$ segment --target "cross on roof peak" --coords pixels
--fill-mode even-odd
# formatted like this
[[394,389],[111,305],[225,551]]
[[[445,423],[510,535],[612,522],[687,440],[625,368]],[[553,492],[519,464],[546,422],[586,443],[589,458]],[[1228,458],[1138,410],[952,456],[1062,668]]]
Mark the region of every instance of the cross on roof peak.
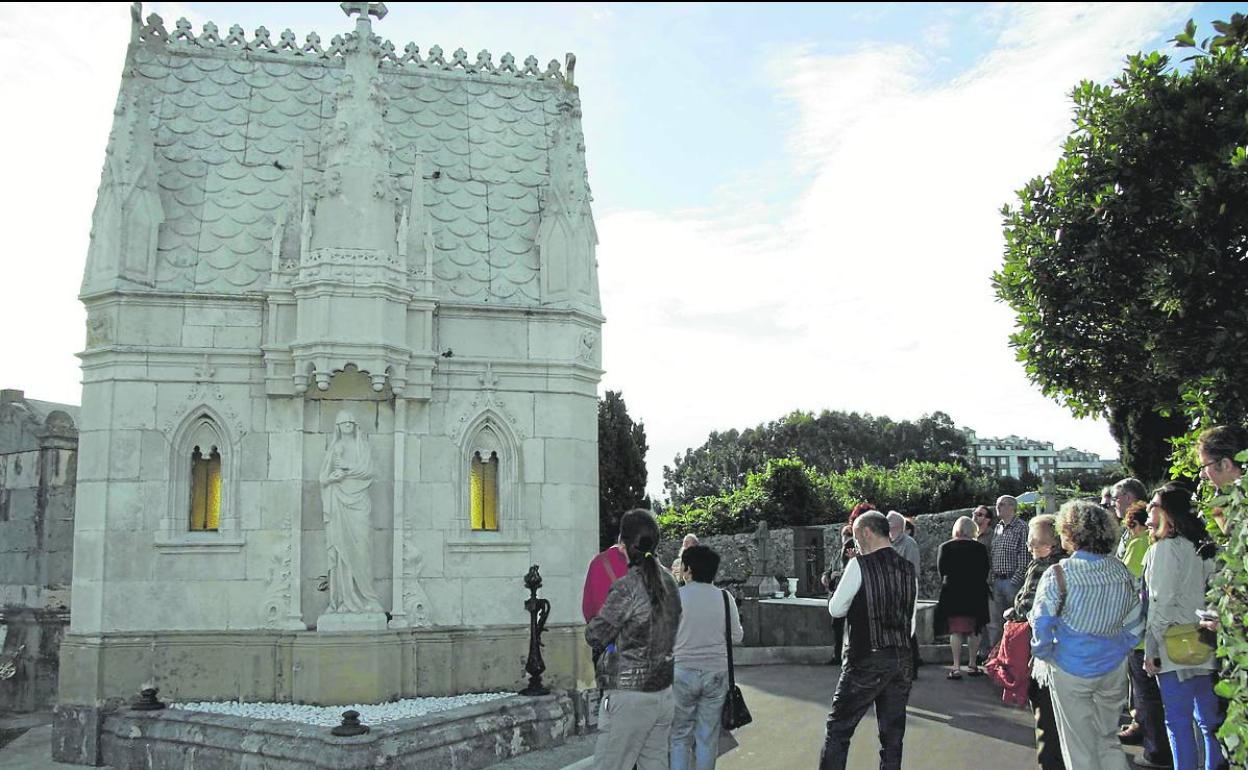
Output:
[[344,13],[349,17],[355,14],[359,14],[361,18],[365,18],[370,15],[380,20],[388,13],[385,2],[342,2],[340,6]]

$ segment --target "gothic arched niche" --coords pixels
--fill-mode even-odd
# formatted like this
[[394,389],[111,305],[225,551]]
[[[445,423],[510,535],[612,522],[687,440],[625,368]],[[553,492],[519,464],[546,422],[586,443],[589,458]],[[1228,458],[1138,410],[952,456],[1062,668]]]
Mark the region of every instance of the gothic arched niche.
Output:
[[511,540],[527,534],[519,510],[520,482],[518,442],[504,420],[492,410],[486,410],[469,424],[461,444],[461,458],[460,505],[456,513],[461,523],[461,530],[474,533],[497,532]]
[[225,422],[210,406],[202,405],[191,411],[174,432],[170,440],[168,501],[157,534],[157,545],[164,547],[186,547],[194,550],[224,546],[236,548],[242,545],[241,528],[238,513],[239,454]]

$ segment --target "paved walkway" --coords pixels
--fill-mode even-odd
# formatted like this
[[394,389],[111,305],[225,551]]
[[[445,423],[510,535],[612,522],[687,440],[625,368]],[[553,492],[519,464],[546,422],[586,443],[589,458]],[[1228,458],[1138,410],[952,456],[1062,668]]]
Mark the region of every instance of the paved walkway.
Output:
[[[946,681],[943,666],[929,665],[923,668],[910,697],[903,770],[971,770],[982,767],[997,770],[1035,770],[1031,712],[1002,706],[999,693],[985,678]],[[738,679],[756,722],[736,732],[737,746],[723,754],[716,766],[721,770],[798,770],[816,767],[826,714],[840,668],[828,666],[772,665],[738,667]],[[50,726],[44,725],[30,730],[0,749],[0,770],[62,770],[73,767],[49,760]],[[495,770],[590,770],[593,738],[583,736],[558,749],[523,756],[495,766]],[[869,712],[854,735],[848,770],[875,770],[878,766],[878,744],[873,713]],[[1128,748],[1129,755],[1138,756],[1139,748]]]
[[[989,768],[996,770],[1032,770],[1036,767],[1031,712],[1002,706],[998,692],[983,677],[946,681],[943,666],[924,666],[910,696],[902,768],[917,770]],[[723,756],[716,767],[726,770],[770,768],[813,768],[817,766],[827,712],[839,673],[838,667],[777,665],[741,668],[738,676],[756,722],[736,732],[740,746]],[[868,712],[854,734],[848,766],[852,770],[876,770],[879,747],[873,710]]]

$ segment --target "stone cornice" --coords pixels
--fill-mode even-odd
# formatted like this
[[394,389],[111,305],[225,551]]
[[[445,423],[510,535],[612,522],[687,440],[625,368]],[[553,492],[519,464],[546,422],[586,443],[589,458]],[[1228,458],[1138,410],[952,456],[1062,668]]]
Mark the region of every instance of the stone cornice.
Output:
[[[163,47],[173,53],[195,56],[222,56],[281,61],[285,63],[319,66],[342,66],[344,56],[355,42],[355,34],[335,35],[325,47],[316,32],[310,32],[301,45],[291,30],[285,29],[274,42],[271,32],[264,26],[257,28],[249,40],[241,25],[234,25],[223,35],[213,21],[206,22],[197,36],[188,19],[180,18],[171,32],[165,28],[163,18],[154,13],[143,19],[140,2],[132,5],[132,44]],[[469,77],[506,84],[519,80],[556,85],[574,89],[576,56],[568,52],[563,65],[554,58],[542,69],[537,58],[530,55],[517,65],[513,53],[506,52],[495,66],[491,52],[482,49],[472,61],[464,48],[459,48],[447,57],[440,46],[434,44],[423,57],[416,43],[408,43],[402,52],[397,51],[393,43],[373,35],[371,41],[379,47],[382,71],[428,74],[446,77]]]

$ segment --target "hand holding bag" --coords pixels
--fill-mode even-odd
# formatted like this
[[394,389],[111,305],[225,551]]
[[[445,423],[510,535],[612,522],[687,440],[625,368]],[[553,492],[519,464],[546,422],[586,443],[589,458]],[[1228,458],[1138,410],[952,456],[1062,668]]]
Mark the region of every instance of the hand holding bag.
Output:
[[727,730],[732,730],[752,722],[752,716],[735,681],[730,623],[729,594],[725,591],[721,591],[724,603],[725,631],[725,638],[727,649],[729,684],[727,695],[721,711],[721,726]]

